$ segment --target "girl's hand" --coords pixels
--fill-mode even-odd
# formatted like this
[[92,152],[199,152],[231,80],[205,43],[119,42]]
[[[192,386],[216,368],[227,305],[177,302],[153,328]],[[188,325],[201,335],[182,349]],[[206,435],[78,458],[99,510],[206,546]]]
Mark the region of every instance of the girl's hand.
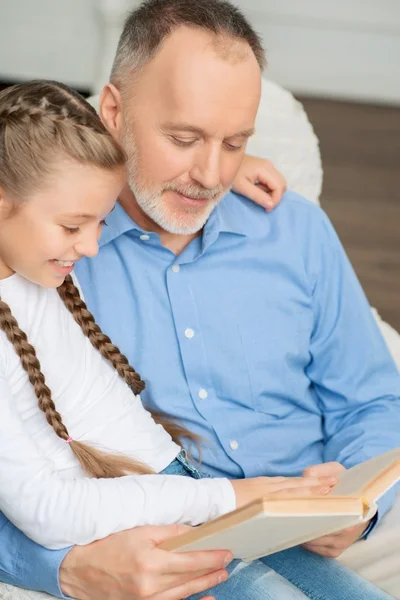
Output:
[[259,158],[249,155],[245,155],[232,187],[233,191],[247,197],[265,208],[269,212],[278,205],[286,189],[286,181],[282,174],[279,172],[269,160]]
[[325,476],[315,477],[310,476],[306,477],[261,477],[236,480],[230,481],[233,487],[236,495],[237,508],[262,497],[274,497],[272,498],[295,496],[322,495],[328,494],[333,486],[338,482],[335,476]]

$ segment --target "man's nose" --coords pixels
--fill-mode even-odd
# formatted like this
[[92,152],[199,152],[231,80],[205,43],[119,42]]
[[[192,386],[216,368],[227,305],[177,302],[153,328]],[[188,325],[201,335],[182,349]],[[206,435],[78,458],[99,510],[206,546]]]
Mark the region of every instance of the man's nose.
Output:
[[203,187],[207,189],[212,189],[218,187],[220,183],[220,150],[214,147],[212,148],[205,146],[196,154],[196,160],[190,174],[192,179],[198,183]]

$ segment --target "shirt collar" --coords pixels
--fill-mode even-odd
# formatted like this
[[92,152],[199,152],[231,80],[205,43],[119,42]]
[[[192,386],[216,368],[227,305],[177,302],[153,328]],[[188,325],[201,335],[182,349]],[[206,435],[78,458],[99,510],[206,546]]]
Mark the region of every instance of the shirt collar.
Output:
[[246,236],[248,235],[242,215],[242,210],[237,211],[237,206],[240,196],[230,190],[219,203],[211,215],[205,227],[206,230],[210,223],[212,225],[214,219],[218,220],[218,233],[228,233]]
[[[233,203],[237,202],[238,196],[230,190],[219,203],[213,211],[208,220],[204,228],[203,238],[206,239],[218,237],[219,233],[229,233],[243,236],[247,235],[241,215],[241,211],[234,210]],[[129,216],[119,203],[117,202],[114,209],[109,215],[106,220],[107,226],[103,227],[102,233],[99,242],[99,246],[101,247],[111,242],[118,237],[130,231],[145,232]]]
[[140,228],[129,216],[118,202],[117,202],[113,210],[106,219],[107,226],[103,227],[101,236],[99,242],[99,246],[101,247],[111,242],[118,237],[129,231],[133,231],[134,230],[142,232]]

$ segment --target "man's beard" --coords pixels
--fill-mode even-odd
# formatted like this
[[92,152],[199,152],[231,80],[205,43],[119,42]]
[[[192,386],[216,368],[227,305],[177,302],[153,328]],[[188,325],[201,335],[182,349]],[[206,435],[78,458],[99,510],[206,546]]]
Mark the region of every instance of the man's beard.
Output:
[[[215,207],[221,199],[225,190],[221,185],[210,190],[194,184],[182,184],[175,181],[168,182],[159,188],[140,175],[138,150],[128,128],[123,137],[123,145],[127,158],[128,184],[141,210],[155,223],[164,230],[172,234],[185,235],[193,235],[202,229]],[[175,210],[170,206],[166,206],[162,193],[172,191],[191,198],[199,198],[204,199],[205,205],[202,209],[192,206],[180,206]]]

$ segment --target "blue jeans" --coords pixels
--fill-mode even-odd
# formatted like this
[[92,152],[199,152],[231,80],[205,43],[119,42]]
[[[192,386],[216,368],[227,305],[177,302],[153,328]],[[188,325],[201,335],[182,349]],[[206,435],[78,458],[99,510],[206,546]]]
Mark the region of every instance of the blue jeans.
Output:
[[[295,547],[249,563],[234,559],[228,566],[229,579],[222,584],[198,595],[191,596],[189,600],[200,600],[206,593],[213,595],[218,600],[304,600],[308,597],[312,600],[390,600],[390,596],[362,578],[333,559],[325,558],[299,547]],[[201,474],[187,459],[184,450],[162,473],[167,474],[189,476],[197,479],[208,476]]]

